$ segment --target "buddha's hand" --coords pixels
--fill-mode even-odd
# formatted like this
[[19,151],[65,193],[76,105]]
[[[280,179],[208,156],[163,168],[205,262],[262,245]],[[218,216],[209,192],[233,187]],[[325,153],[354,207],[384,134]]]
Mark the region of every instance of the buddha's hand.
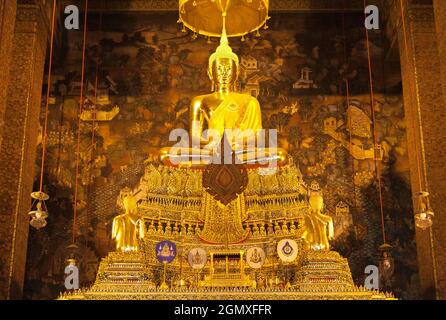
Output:
[[333,222],[331,221],[329,221],[328,226],[328,236],[329,240],[333,240],[334,238],[334,229]]
[[241,150],[242,148],[241,149],[241,144],[239,142],[235,141],[236,142],[233,142],[231,146],[232,148],[232,150]]
[[208,150],[216,150],[219,144],[219,142],[218,142],[214,140],[215,141],[211,141],[206,144],[203,148],[203,149]]

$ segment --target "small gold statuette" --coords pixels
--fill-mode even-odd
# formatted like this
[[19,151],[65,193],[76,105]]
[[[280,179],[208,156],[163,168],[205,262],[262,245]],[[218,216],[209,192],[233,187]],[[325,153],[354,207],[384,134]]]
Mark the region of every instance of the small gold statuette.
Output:
[[144,238],[144,226],[142,222],[139,218],[137,214],[137,204],[136,200],[131,194],[123,196],[122,202],[125,209],[125,213],[121,215],[116,216],[113,221],[112,233],[112,237],[116,242],[116,250],[124,252],[138,251],[139,247],[138,238]]
[[330,250],[329,240],[333,240],[334,234],[333,219],[329,216],[322,213],[324,208],[323,196],[318,183],[314,181],[310,184],[309,195],[309,201],[310,207],[308,213],[303,220],[303,225],[304,231],[302,236],[309,247],[314,250]]

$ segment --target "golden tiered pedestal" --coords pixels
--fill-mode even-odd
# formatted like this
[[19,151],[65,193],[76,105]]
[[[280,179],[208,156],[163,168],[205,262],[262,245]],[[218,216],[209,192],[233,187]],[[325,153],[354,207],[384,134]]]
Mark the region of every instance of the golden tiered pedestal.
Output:
[[[354,285],[347,260],[334,251],[310,249],[303,236],[305,229],[302,224],[309,212],[307,189],[297,168],[291,165],[280,168],[274,175],[262,176],[255,171],[249,171],[249,183],[244,193],[237,201],[237,205],[228,207],[226,212],[207,196],[201,184],[201,172],[192,170],[149,165],[135,193],[138,197],[138,215],[143,222],[144,236],[139,241],[139,250],[130,252],[111,252],[101,262],[95,283],[91,288],[62,294],[59,299],[228,299],[247,300],[251,299],[290,300],[315,299],[393,299],[393,295],[367,290]],[[202,240],[215,237],[214,233],[205,234],[209,229],[228,233],[223,218],[229,216],[238,219],[247,236],[240,242],[213,243]],[[177,255],[174,261],[166,266],[168,290],[160,289],[163,276],[163,265],[157,261],[155,246],[161,240],[169,240],[177,244]],[[277,243],[283,239],[294,239],[297,243],[298,257],[290,264],[283,264],[277,254]],[[208,254],[208,260],[203,269],[198,272],[189,265],[187,255],[190,250],[199,247],[204,248]],[[250,247],[261,247],[265,253],[265,261],[261,269],[252,269],[247,265],[244,254]],[[205,228],[210,213],[218,216],[212,220],[219,225]]]
[[121,253],[113,252],[107,257],[102,260],[96,281],[92,287],[88,289],[64,293],[58,298],[64,300],[202,300],[356,300],[394,300],[393,295],[367,290],[362,287],[356,287],[353,283],[347,261],[335,252],[306,252],[301,266],[296,273],[296,280],[289,289],[285,289],[283,285],[275,284],[262,287],[255,287],[255,282],[247,275],[230,283],[230,278],[222,274],[213,277],[206,275],[197,288],[193,283],[188,286],[173,286],[167,290],[162,290],[151,281],[153,270],[144,262],[144,254],[138,253]]

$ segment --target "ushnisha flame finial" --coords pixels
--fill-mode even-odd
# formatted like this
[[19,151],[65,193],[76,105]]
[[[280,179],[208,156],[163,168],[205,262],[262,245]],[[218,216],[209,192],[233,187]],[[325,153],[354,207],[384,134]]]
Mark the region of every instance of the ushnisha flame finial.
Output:
[[217,48],[215,52],[210,56],[209,60],[209,64],[208,68],[211,73],[213,64],[217,59],[222,58],[227,58],[232,60],[236,64],[237,68],[239,64],[239,59],[237,55],[233,52],[231,46],[230,48],[226,29],[226,12],[222,13],[223,20],[222,35],[221,34],[220,44]]

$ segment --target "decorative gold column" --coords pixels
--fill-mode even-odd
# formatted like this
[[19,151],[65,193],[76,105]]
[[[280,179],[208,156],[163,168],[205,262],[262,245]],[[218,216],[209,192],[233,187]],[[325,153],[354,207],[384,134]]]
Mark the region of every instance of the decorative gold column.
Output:
[[[433,299],[437,298],[446,299],[446,247],[446,176],[445,172],[446,148],[446,102],[441,80],[441,71],[440,66],[445,63],[440,57],[438,48],[433,6],[423,2],[411,0],[405,0],[403,8],[404,23],[400,20],[398,31],[403,84],[403,91],[407,128],[407,137],[414,208],[418,208],[418,198],[417,193],[421,190],[430,192],[430,202],[435,215],[433,228],[426,230],[416,229],[416,237],[421,293],[423,298]],[[398,12],[397,18],[401,16],[400,0],[393,2]],[[406,38],[404,38],[403,25],[406,29]],[[420,174],[417,163],[421,163]],[[445,1],[441,0],[443,6]]]
[[[441,60],[440,58],[441,75],[440,75],[443,88],[443,94],[446,98],[446,1],[442,0],[433,0],[434,16],[435,16],[436,30],[439,53]],[[445,103],[443,106],[446,107]]]
[[11,57],[16,11],[16,0],[0,0],[0,70],[3,70],[0,73],[0,145],[1,143],[1,134],[3,130],[3,119],[6,106],[7,91],[9,76],[9,71],[11,63]]
[[[443,269],[446,265],[446,207],[445,203],[446,187],[446,173],[444,166],[446,162],[446,158],[445,149],[442,149],[442,158],[438,158],[438,166],[443,165],[443,171],[441,176],[436,177],[436,183],[443,183],[439,186],[433,185],[430,190],[433,194],[435,204],[434,209],[437,215],[434,227],[434,240],[438,270],[437,271],[437,293],[439,299],[446,299],[446,270]],[[438,0],[434,0],[433,3],[436,26],[437,41],[440,60],[440,73],[439,78],[442,85],[443,93],[443,103],[437,107],[441,110],[439,117],[440,122],[436,124],[441,127],[442,135],[437,138],[443,140],[443,147],[446,136],[446,62],[446,1]],[[432,189],[434,188],[442,188],[440,189]]]
[[26,1],[18,0],[17,13],[14,33],[5,112],[4,113],[4,125],[0,149],[0,295],[0,299],[16,299],[21,297],[22,293],[25,269],[29,223],[28,213],[31,203],[30,195],[33,185],[41,100],[42,83],[48,31],[40,1]]

